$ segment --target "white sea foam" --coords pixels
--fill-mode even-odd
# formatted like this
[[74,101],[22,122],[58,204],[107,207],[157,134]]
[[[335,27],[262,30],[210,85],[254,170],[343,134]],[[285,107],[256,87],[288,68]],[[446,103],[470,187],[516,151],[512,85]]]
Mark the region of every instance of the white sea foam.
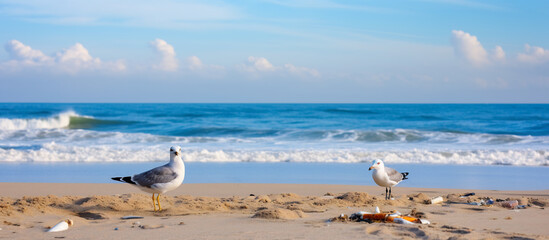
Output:
[[192,137],[185,137],[156,135],[144,133],[130,133],[99,131],[93,131],[81,129],[62,129],[34,129],[18,130],[0,131],[0,148],[3,146],[23,146],[31,144],[36,145],[45,144],[51,142],[67,145],[83,146],[106,145],[118,145],[122,147],[125,145],[141,145],[145,146],[153,144],[168,144],[172,143],[185,144],[203,144],[216,143],[220,144],[227,143],[246,143],[250,140],[235,138]]
[[55,116],[48,118],[23,119],[16,119],[0,118],[0,130],[13,130],[36,129],[47,129],[64,128],[69,126],[71,117],[76,117],[81,116],[73,111],[68,111],[59,114]]
[[280,136],[270,138],[282,141],[290,141],[294,140],[309,141],[338,142],[376,143],[401,143],[410,144],[423,143],[446,144],[488,144],[492,145],[497,144],[513,144],[518,143],[549,144],[549,136],[522,136],[506,134],[467,133],[461,133],[438,131],[425,131],[410,129],[392,129],[390,130],[378,129],[376,130],[337,130],[315,131],[311,130],[291,131]]
[[208,162],[313,162],[336,163],[349,163],[370,162],[374,159],[381,159],[388,162],[397,163],[420,163],[443,164],[467,164],[490,165],[512,165],[549,166],[549,152],[536,150],[507,150],[503,151],[497,150],[452,151],[433,151],[423,150],[401,151],[377,151],[355,150],[302,150],[280,151],[241,151],[209,150],[203,149],[201,150],[191,150],[184,153],[185,158],[189,161]]
[[[331,149],[323,150],[297,149],[281,151],[279,150],[235,149],[205,149],[184,147],[183,158],[189,162],[308,162],[331,163],[350,163],[369,162],[374,159],[381,159],[387,162],[396,163],[460,164],[487,165],[514,165],[537,166],[549,166],[549,151],[529,149],[507,150],[496,150],[492,149],[478,150],[457,150],[435,151],[419,149],[407,150],[382,150],[371,151],[363,149]],[[160,144],[137,147],[133,146],[121,146],[99,145],[89,147],[83,146],[71,146],[53,143],[48,143],[36,148],[0,148],[0,161],[5,162],[136,162],[165,161],[168,157],[166,149],[170,145]]]

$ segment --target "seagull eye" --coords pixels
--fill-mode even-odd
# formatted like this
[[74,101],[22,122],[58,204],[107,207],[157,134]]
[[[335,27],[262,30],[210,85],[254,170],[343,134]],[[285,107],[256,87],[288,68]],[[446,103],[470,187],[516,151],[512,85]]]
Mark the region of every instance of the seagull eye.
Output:
[[379,163],[378,161],[377,165],[381,164]]

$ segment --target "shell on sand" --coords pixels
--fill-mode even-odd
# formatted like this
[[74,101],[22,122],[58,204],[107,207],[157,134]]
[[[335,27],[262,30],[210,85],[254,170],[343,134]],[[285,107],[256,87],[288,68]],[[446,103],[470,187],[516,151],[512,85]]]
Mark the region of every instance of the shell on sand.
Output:
[[73,220],[69,219],[68,219],[61,221],[47,231],[48,232],[58,232],[67,230],[69,227],[73,225]]

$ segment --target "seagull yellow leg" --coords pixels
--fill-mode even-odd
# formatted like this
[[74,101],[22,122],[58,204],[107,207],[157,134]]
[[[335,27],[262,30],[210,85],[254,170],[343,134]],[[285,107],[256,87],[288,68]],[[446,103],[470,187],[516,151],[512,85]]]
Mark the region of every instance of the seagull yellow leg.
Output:
[[159,198],[160,194],[158,194],[156,200],[158,204],[159,210],[157,211],[161,211],[162,210],[159,202]]
[[153,202],[154,212],[156,212],[156,204],[154,196],[154,194],[153,192],[152,198]]

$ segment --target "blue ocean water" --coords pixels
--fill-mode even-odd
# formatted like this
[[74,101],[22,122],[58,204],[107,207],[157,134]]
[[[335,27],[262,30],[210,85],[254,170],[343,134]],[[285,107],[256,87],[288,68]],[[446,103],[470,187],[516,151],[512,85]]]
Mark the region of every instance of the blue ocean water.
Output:
[[381,159],[389,163],[418,163],[443,164],[549,166],[549,104],[543,104],[71,104],[37,103],[1,103],[0,108],[0,162],[139,162],[166,161],[170,145],[179,145],[183,148],[185,162],[291,162],[358,163]]

